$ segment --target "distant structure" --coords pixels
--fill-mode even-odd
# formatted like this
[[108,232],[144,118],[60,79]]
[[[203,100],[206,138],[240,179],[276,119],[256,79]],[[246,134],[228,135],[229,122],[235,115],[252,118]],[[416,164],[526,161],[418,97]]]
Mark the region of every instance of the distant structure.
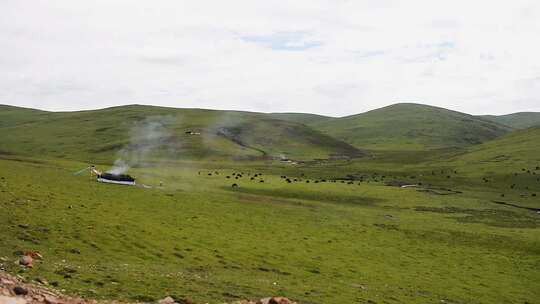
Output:
[[299,163],[288,158],[282,156],[280,159],[280,162],[284,164],[296,165]]
[[133,186],[136,185],[135,180],[136,179],[126,174],[117,174],[106,172],[105,173],[100,171],[93,165],[90,166],[79,171],[74,173],[74,175],[79,175],[86,171],[89,171],[91,177],[96,177],[98,182],[104,183],[108,183],[124,185],[129,185]]

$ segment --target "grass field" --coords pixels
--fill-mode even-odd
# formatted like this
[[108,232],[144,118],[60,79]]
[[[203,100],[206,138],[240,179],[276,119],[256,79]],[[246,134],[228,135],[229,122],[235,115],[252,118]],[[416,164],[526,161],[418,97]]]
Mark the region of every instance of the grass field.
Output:
[[[3,160],[0,163],[3,219],[0,223],[0,255],[8,259],[4,267],[29,279],[44,278],[69,292],[89,297],[150,301],[171,294],[178,298],[191,298],[198,302],[217,302],[239,298],[256,298],[271,294],[284,294],[303,303],[431,303],[443,300],[449,303],[534,303],[540,296],[536,283],[540,280],[540,218],[531,211],[493,204],[482,197],[489,197],[490,189],[468,190],[461,194],[445,195],[387,186],[375,181],[350,184],[338,182],[314,183],[320,178],[310,178],[310,168],[306,168],[302,182],[287,184],[277,172],[291,170],[277,166],[262,172],[264,183],[248,178],[256,172],[245,167],[237,170],[230,164],[221,164],[216,167],[193,163],[163,168],[136,169],[134,173],[142,183],[153,185],[162,180],[165,187],[148,189],[99,184],[85,176],[75,177],[71,174],[84,164],[63,161]],[[31,270],[22,270],[11,262],[19,251],[37,250],[45,256],[44,261]],[[245,173],[242,178],[230,180],[225,177],[241,170]],[[230,188],[233,181],[241,186],[236,189]]]
[[[145,157],[128,172],[137,178],[138,187],[100,184],[86,174],[75,176],[74,172],[88,166],[87,160],[97,163],[99,169],[108,169],[126,146],[134,145],[129,133],[134,123],[125,123],[130,115],[143,115],[144,111],[137,107],[133,109],[110,109],[104,113],[52,113],[17,109],[1,112],[0,181],[0,267],[29,281],[45,280],[60,290],[87,298],[152,301],[171,295],[176,299],[191,299],[198,303],[221,303],[238,299],[283,295],[303,303],[540,303],[540,216],[536,211],[540,206],[540,128],[512,132],[479,145],[457,145],[437,150],[400,148],[399,139],[385,148],[364,152],[312,129],[302,123],[331,118],[294,114],[280,114],[285,121],[249,114],[232,114],[242,116],[241,141],[270,154],[276,154],[285,149],[303,161],[295,165],[273,158],[245,157],[240,160],[230,156],[236,152],[250,157],[260,152],[239,145],[228,137],[208,143],[203,136],[180,141],[182,154],[171,154],[169,141],[155,153],[138,154]],[[177,136],[187,129],[208,128],[213,113],[195,109],[190,117],[168,126]],[[25,251],[38,251],[45,257],[30,270],[15,263]],[[351,158],[331,158],[337,152],[361,153]],[[263,136],[278,137],[282,131],[292,137],[266,142]],[[157,108],[148,113],[162,117],[168,110]],[[298,142],[290,134],[306,135],[307,140]],[[100,138],[113,148],[100,150],[103,144]],[[98,126],[83,119],[99,119]],[[405,183],[417,187],[401,188]]]

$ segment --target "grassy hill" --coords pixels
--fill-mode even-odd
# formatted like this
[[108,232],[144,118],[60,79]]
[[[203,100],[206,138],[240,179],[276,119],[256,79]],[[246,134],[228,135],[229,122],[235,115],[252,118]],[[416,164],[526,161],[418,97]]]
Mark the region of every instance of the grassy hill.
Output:
[[475,165],[480,165],[494,167],[501,169],[506,169],[513,168],[519,172],[523,168],[528,168],[540,166],[540,126],[527,129],[514,131],[500,138],[480,145],[469,148],[466,153],[457,157],[456,161],[468,166]]
[[[135,106],[119,107],[93,111],[55,113],[10,107],[0,107],[0,208],[4,213],[0,225],[0,267],[26,281],[41,280],[72,295],[105,300],[152,302],[170,295],[180,303],[217,303],[282,294],[301,303],[533,303],[539,298],[540,218],[532,208],[539,208],[540,180],[540,128],[512,131],[499,125],[456,112],[423,106],[398,105],[362,117],[372,118],[364,134],[387,149],[372,152],[369,157],[302,163],[295,167],[278,161],[261,161],[280,154],[296,159],[362,153],[353,147],[293,120],[303,118],[295,114],[283,120],[269,114]],[[110,162],[119,156],[141,163],[162,160],[160,166],[133,166],[128,173],[137,178],[138,188],[100,183],[86,174],[72,175],[92,161]],[[27,251],[37,251],[45,257],[26,270],[15,262]],[[443,139],[453,139],[448,144],[461,145],[460,149],[398,151],[402,148],[435,147]],[[459,141],[461,134],[472,134],[483,140],[502,134],[506,135],[479,145]],[[255,161],[236,162],[230,158],[259,159]],[[394,124],[383,113],[395,115]],[[422,133],[402,133],[403,128]],[[459,121],[471,130],[459,129]],[[403,189],[400,184],[417,185]],[[348,129],[345,122],[337,127]]]
[[535,126],[540,126],[540,112],[520,112],[511,114],[498,116],[490,115],[481,116],[482,118],[496,122],[502,124],[515,128],[523,129]]
[[17,107],[5,105],[0,105],[0,128],[7,127],[14,127],[25,124],[45,119],[49,116],[49,112],[32,109],[26,108]]
[[330,158],[340,156],[354,157],[362,155],[361,151],[347,144],[316,131],[300,123],[276,119],[270,115],[246,112],[205,110],[197,109],[180,109],[134,105],[110,108],[101,110],[73,112],[49,112],[4,106],[0,110],[0,139],[3,153],[13,153],[25,155],[46,155],[59,158],[109,162],[115,159],[119,152],[124,157],[140,160],[162,159],[203,158],[215,159],[230,158],[241,159],[278,157],[283,156],[294,159]]
[[310,126],[327,134],[347,142],[357,147],[392,150],[412,150],[433,149],[451,147],[462,147],[482,143],[495,138],[509,132],[511,128],[503,125],[470,115],[441,108],[417,104],[408,104],[404,103],[390,106],[360,114],[341,118],[312,123]]
[[270,116],[277,119],[291,121],[306,124],[311,124],[329,120],[333,119],[333,117],[326,116],[314,114],[298,113],[271,113]]

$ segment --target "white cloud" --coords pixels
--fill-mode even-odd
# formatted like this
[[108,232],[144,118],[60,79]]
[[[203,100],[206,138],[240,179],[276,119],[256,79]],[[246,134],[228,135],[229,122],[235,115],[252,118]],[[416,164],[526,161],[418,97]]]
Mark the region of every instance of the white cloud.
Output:
[[540,58],[540,5],[531,0],[505,1],[396,1],[335,1],[312,0],[290,1],[129,1],[125,0],[73,1],[66,0],[32,1],[3,0],[0,4],[0,103],[56,110],[75,110],[138,103],[172,106],[265,111],[297,111],[336,115],[347,115],[402,101],[421,102],[473,113],[504,113],[523,110],[540,111]]

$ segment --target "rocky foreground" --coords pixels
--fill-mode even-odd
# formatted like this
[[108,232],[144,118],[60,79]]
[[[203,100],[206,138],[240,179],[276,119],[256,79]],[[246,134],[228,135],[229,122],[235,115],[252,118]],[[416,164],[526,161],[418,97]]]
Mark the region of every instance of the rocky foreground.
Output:
[[[64,295],[59,292],[46,287],[32,284],[23,283],[21,278],[16,277],[0,271],[0,304],[98,304],[102,303],[115,304],[122,304],[122,302],[116,301],[108,301],[108,302],[84,299],[75,297],[71,297]],[[246,300],[238,301],[229,304],[297,304],[284,297],[272,297],[254,301]],[[157,302],[157,304],[196,304],[192,302],[184,300],[178,302],[169,296]]]

